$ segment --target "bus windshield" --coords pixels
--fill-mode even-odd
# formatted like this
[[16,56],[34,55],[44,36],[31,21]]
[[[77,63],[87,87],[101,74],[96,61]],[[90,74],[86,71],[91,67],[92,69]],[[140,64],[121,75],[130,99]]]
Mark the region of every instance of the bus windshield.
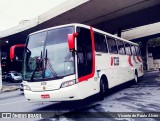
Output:
[[74,55],[73,53],[69,51],[67,39],[68,34],[70,34],[74,32],[74,28],[72,27],[64,27],[62,28],[54,29],[43,32],[37,33],[29,36],[27,42],[24,56],[23,73],[24,80],[33,81],[37,81],[52,80],[60,78],[63,78],[64,76],[71,75],[75,73],[75,68],[74,64],[75,60]]

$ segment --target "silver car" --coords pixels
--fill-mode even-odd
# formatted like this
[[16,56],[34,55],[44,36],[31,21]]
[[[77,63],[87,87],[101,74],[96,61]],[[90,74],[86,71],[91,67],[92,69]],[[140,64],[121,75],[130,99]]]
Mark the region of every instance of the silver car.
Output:
[[22,75],[17,72],[13,71],[14,72],[9,72],[6,76],[6,81],[11,82],[18,82],[22,81]]

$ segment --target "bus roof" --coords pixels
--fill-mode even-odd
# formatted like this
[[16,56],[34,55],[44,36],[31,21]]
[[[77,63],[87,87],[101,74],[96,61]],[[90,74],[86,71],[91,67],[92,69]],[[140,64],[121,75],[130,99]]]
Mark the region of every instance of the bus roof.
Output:
[[[31,35],[42,32],[50,30],[64,27],[71,26],[76,26],[83,27],[89,29],[90,29],[90,26],[82,24],[76,23],[70,23],[72,24],[67,24],[58,26],[52,27],[45,29],[34,32],[28,35]],[[95,28],[93,26],[93,30],[97,32],[101,33],[113,38],[127,42],[131,44],[137,45],[139,45],[135,43],[125,39],[119,37],[111,34],[103,31]]]

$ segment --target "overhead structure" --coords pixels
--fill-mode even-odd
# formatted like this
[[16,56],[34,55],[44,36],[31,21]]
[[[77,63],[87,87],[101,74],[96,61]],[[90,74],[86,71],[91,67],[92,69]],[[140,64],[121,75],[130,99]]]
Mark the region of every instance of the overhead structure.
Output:
[[130,29],[131,30],[127,30],[123,32],[122,33],[122,38],[124,38],[128,40],[133,40],[143,38],[150,37],[154,38],[151,36],[155,36],[158,35],[159,37],[160,31],[160,22],[155,23],[151,24],[150,24],[143,26],[138,27]]
[[[91,25],[103,30],[108,31],[114,31],[119,28],[120,28],[124,29],[132,27],[131,28],[142,25],[142,24],[146,24],[155,22],[157,17],[155,16],[160,16],[158,12],[160,8],[160,1],[158,0],[122,0],[124,1],[118,0],[65,0],[67,1],[63,3],[49,11],[37,17],[32,20],[28,21],[23,24],[20,24],[10,29],[1,32],[0,34],[0,38],[3,38],[15,35],[15,34],[19,34],[24,35],[23,39],[24,38],[30,33],[35,31],[53,26],[70,23],[81,23]],[[154,16],[152,19],[150,17]],[[10,38],[8,39],[12,39],[14,38]],[[144,19],[145,16],[145,21]],[[144,21],[141,20],[143,19]]]
[[[130,31],[122,33],[122,37],[123,36],[127,39],[132,40],[143,36],[147,36],[154,35],[158,33],[159,29],[155,27],[160,25],[157,22],[159,22],[160,14],[159,15],[160,7],[160,0],[67,0],[62,4],[61,4],[39,16],[31,20],[25,21],[26,22],[23,21],[18,25],[14,27],[7,30],[3,31],[0,32],[0,39],[2,44],[6,43],[4,44],[6,45],[1,47],[2,51],[2,52],[9,53],[9,49],[13,46],[19,44],[25,44],[28,35],[33,32],[55,26],[64,24],[75,23],[81,23],[85,24],[90,25],[101,30],[106,31],[113,34],[118,33],[118,35],[121,35],[121,31],[126,30],[128,30],[132,28],[135,28],[133,31]],[[11,67],[12,64],[8,64],[7,68],[8,67]],[[151,26],[146,26],[144,25],[149,25],[147,24],[151,24]],[[152,24],[156,22],[158,24]],[[143,26],[142,28],[139,26]],[[138,33],[141,32],[141,34]],[[148,30],[151,29],[153,30]]]

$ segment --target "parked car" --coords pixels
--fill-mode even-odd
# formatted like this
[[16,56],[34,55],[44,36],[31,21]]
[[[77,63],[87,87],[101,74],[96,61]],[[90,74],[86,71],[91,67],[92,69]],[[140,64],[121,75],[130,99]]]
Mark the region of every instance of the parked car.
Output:
[[10,71],[7,73],[19,73],[16,71]]
[[5,80],[6,78],[7,72],[3,72],[2,75],[2,80]]
[[6,81],[13,82],[18,82],[22,81],[22,77],[18,72],[14,71],[10,71],[6,76]]

